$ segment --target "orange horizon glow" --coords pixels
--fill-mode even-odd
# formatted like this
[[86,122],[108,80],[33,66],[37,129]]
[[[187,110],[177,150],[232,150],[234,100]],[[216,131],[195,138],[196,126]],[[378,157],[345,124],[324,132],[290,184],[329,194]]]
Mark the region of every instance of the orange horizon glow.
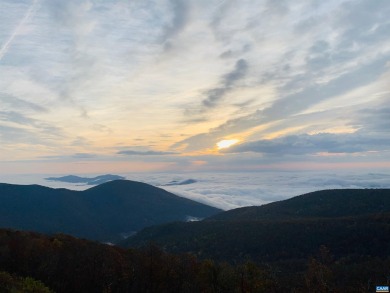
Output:
[[[173,172],[190,171],[203,171],[210,172],[227,170],[226,163],[221,163],[212,165],[203,160],[192,160],[188,166],[181,166],[174,162],[143,162],[139,161],[135,162],[104,162],[94,161],[74,163],[68,162],[37,162],[33,161],[27,162],[0,162],[0,170],[3,170],[0,175],[25,174],[82,174],[115,173],[129,173],[160,172],[169,171]],[[390,161],[382,162],[296,162],[265,164],[256,164],[243,166],[239,165],[236,166],[229,164],[229,171],[254,171],[280,170],[293,171],[316,171],[370,169],[390,169]]]

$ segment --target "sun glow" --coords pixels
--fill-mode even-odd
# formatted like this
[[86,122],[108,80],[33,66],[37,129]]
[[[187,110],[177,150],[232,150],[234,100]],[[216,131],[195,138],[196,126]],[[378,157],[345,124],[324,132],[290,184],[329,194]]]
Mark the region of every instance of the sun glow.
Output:
[[237,139],[232,139],[230,140],[223,140],[219,141],[216,145],[217,145],[218,149],[222,149],[227,148],[235,144],[240,141]]

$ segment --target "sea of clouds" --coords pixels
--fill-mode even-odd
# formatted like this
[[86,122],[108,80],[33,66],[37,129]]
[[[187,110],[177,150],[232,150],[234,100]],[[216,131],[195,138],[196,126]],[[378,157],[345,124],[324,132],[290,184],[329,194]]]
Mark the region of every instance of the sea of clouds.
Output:
[[[219,173],[184,173],[180,174],[170,173],[134,173],[118,174],[130,180],[141,181],[164,189],[178,195],[226,210],[245,206],[260,205],[289,198],[294,196],[313,191],[327,189],[366,188],[390,188],[390,171],[377,172],[373,173],[365,172],[301,172],[261,172]],[[40,175],[23,175],[1,176],[0,182],[19,184],[38,184],[55,188],[66,188],[78,190],[84,190],[92,187],[85,185],[48,181],[44,179],[53,174],[42,174]],[[171,185],[172,181],[181,182],[192,178],[195,183],[180,185]],[[93,177],[102,174],[82,174],[81,177]]]

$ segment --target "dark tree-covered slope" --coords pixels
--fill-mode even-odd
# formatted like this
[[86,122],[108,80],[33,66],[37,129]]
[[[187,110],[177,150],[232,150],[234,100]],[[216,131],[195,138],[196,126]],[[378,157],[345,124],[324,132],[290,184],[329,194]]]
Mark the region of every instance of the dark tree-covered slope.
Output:
[[385,257],[390,255],[390,249],[388,245],[390,241],[390,190],[329,190],[308,194],[287,200],[258,207],[251,207],[228,211],[202,221],[193,223],[173,223],[146,228],[121,244],[126,247],[139,247],[151,242],[156,243],[168,251],[175,252],[191,252],[202,257],[230,261],[239,261],[250,259],[260,262],[284,261],[309,257],[322,245],[328,246],[337,257],[352,256],[370,256]]
[[0,184],[0,227],[30,230],[46,233],[56,233],[60,232],[70,234],[75,236],[104,241],[113,241],[122,233],[131,233],[147,226],[165,223],[172,221],[184,221],[188,216],[204,218],[220,212],[220,210],[212,207],[177,196],[162,189],[143,183],[124,180],[117,180],[102,184],[84,191],[75,191],[64,189],[54,189],[36,185],[22,185]]
[[328,218],[375,214],[383,212],[390,212],[390,189],[338,189],[336,190],[326,190],[318,191],[298,196],[285,200],[271,203],[260,206],[246,207],[230,210],[211,217],[207,220],[229,220],[234,221],[251,220],[273,220],[321,217]]
[[124,293],[183,293],[213,292],[234,293],[238,292],[269,293],[287,293],[328,292],[359,293],[374,292],[375,285],[386,284],[390,262],[390,257],[354,257],[334,260],[328,248],[322,246],[313,256],[300,262],[289,262],[290,272],[281,271],[275,263],[260,265],[247,261],[237,264],[220,263],[213,260],[202,260],[189,254],[175,255],[166,253],[154,245],[150,245],[141,249],[132,249],[126,250],[113,246],[76,238],[62,234],[47,236],[36,233],[0,229],[0,292],[19,293],[49,293],[50,289],[58,293],[80,292],[91,293],[109,292]]
[[227,221],[180,223],[173,223],[146,228],[132,237],[123,242],[124,247],[142,247],[151,242],[160,246],[169,252],[178,253],[189,252],[203,258],[210,258],[232,262],[239,262],[250,259],[259,263],[281,261],[296,259],[305,259],[314,254],[321,245],[325,245],[338,257],[352,255],[385,257],[390,255],[390,214],[378,216],[369,216],[326,219],[314,219],[279,221]]
[[[252,264],[234,267],[227,264],[219,264],[212,261],[198,261],[196,257],[189,255],[173,255],[165,253],[155,246],[149,246],[144,249],[136,250],[125,250],[114,246],[110,246],[61,234],[49,237],[37,233],[14,231],[7,229],[0,229],[0,292],[19,293],[49,293],[49,290],[43,291],[45,287],[42,283],[34,281],[31,277],[42,282],[57,293],[81,292],[86,293],[102,293],[106,292],[125,293],[175,293],[222,292],[226,293],[245,292],[263,292],[274,293],[282,291],[274,289],[276,285],[268,272]],[[13,290],[20,285],[20,279],[23,283],[26,279],[30,284],[35,285],[34,290]]]

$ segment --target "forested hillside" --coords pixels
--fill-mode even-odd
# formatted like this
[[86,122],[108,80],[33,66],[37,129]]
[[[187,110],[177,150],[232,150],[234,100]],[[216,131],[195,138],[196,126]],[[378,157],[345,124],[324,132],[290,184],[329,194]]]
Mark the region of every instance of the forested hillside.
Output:
[[[81,292],[91,293],[110,292],[159,293],[240,292],[286,293],[329,292],[350,293],[373,292],[375,284],[385,284],[390,264],[390,257],[381,258],[364,256],[335,260],[331,252],[325,246],[319,247],[316,253],[301,262],[291,261],[289,265],[291,270],[287,273],[280,270],[277,264],[261,263],[257,264],[249,260],[234,264],[219,262],[209,259],[201,260],[195,256],[188,254],[175,255],[164,252],[156,246],[148,245],[140,249],[123,249],[59,234],[49,237],[35,233],[6,230],[0,230],[0,278],[1,292],[48,293],[50,289],[58,293]],[[18,288],[36,288],[33,290],[16,291]]]
[[390,190],[329,190],[312,193],[258,207],[249,207],[225,212],[199,222],[187,223],[172,223],[146,228],[122,243],[123,247],[142,247],[151,242],[172,253],[191,253],[202,259],[211,259],[233,263],[242,263],[249,260],[259,264],[268,266],[278,273],[280,280],[302,277],[307,269],[307,260],[317,253],[321,247],[325,247],[330,253],[329,263],[336,274],[336,280],[346,286],[345,280],[365,280],[369,283],[376,277],[390,275],[387,264],[390,253],[388,243],[390,243]]
[[218,214],[207,219],[208,220],[255,221],[253,220],[278,220],[306,218],[328,218],[357,216],[390,212],[390,189],[336,189],[334,190],[325,190],[312,192],[281,201],[271,203],[260,206],[246,207],[231,210]]
[[113,241],[121,239],[121,234],[131,234],[147,226],[165,223],[173,221],[184,221],[189,217],[203,218],[221,212],[221,210],[184,198],[177,196],[162,189],[143,183],[124,180],[117,180],[102,184],[84,191],[76,191],[65,189],[54,189],[37,185],[22,185],[0,184],[0,227],[30,230],[45,233],[56,233],[60,232],[95,240],[106,241]]

